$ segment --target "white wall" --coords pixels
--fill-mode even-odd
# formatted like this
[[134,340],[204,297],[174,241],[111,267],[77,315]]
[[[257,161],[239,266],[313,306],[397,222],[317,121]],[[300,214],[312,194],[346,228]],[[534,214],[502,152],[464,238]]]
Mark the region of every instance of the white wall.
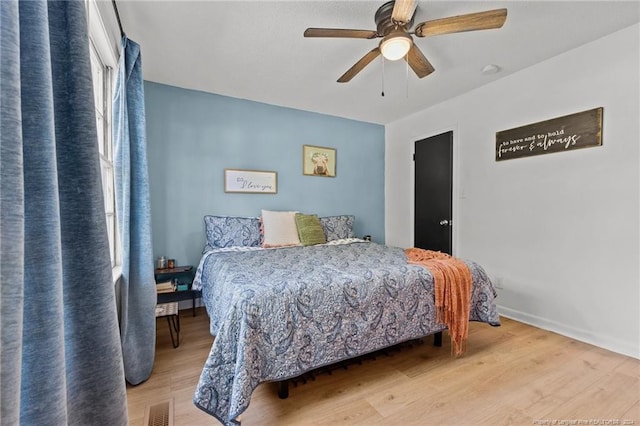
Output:
[[[500,312],[504,315],[621,353],[640,358],[640,293],[639,289],[640,185],[639,128],[640,106],[640,24],[628,28],[486,85],[478,89],[386,126],[386,244],[407,247],[413,245],[413,171],[412,156],[414,141],[449,130],[454,130],[455,171],[454,214],[454,254],[480,262],[498,286]],[[496,132],[593,108],[604,106],[603,146],[499,162],[494,159]]]

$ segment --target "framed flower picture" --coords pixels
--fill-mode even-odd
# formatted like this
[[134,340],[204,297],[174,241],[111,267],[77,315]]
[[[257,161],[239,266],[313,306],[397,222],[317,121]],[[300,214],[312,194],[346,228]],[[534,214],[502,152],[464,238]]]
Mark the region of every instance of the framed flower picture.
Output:
[[336,177],[336,149],[326,147],[322,147],[307,145],[303,145],[303,175],[325,177]]

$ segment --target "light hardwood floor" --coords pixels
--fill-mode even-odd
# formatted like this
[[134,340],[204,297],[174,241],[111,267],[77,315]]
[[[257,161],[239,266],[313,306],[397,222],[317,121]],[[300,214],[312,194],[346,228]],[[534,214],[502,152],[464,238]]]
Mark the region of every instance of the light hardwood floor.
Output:
[[[250,407],[241,417],[243,426],[282,425],[514,425],[575,424],[640,425],[640,360],[624,356],[511,320],[502,318],[502,326],[496,328],[480,323],[471,323],[466,355],[456,359],[451,356],[448,337],[445,332],[442,348],[433,347],[431,338],[424,339],[424,343],[326,375],[318,375],[315,380],[290,388],[289,399],[279,400],[273,383],[260,385],[253,394]],[[209,334],[207,313],[201,307],[194,318],[189,310],[181,311],[180,348],[172,349],[166,319],[157,319],[156,361],[148,382],[127,389],[130,425],[142,426],[146,406],[174,398],[174,424],[179,426],[218,425],[216,420],[193,405],[192,398],[200,373],[213,341]]]

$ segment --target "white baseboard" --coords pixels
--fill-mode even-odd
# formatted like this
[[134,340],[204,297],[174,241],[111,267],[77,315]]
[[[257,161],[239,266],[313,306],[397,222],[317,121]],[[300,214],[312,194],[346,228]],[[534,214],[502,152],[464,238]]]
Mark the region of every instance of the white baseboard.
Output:
[[577,340],[621,354],[638,359],[640,359],[640,348],[632,342],[619,340],[609,335],[603,335],[598,333],[594,333],[588,330],[580,329],[562,324],[552,320],[526,313],[506,307],[498,305],[498,311],[500,315],[517,321],[559,334]]

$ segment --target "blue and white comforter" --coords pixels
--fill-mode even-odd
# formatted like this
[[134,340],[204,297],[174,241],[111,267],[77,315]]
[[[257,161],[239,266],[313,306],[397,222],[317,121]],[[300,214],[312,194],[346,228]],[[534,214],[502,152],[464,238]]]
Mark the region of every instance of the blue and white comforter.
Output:
[[[210,320],[211,333],[216,337],[200,378],[194,397],[195,404],[225,424],[239,424],[235,419],[248,407],[253,390],[262,382],[277,381],[297,376],[309,370],[443,330],[444,326],[435,322],[433,277],[425,267],[407,264],[403,249],[362,242],[342,245],[322,245],[261,250],[210,252],[203,256],[194,281],[194,289],[201,289]],[[472,272],[473,280],[470,319],[499,325],[494,288],[482,268],[473,262],[466,262]]]

